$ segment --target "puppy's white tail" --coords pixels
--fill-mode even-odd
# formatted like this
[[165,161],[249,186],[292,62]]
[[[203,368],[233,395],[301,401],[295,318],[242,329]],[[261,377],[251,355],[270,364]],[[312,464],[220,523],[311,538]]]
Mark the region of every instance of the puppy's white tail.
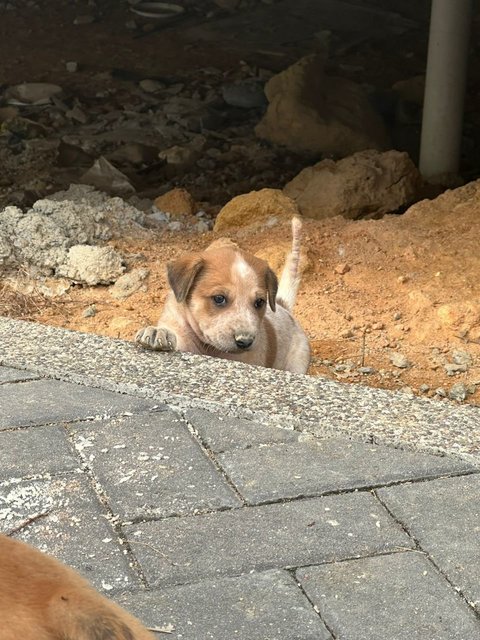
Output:
[[302,221],[297,217],[292,218],[292,246],[291,251],[287,257],[279,283],[276,302],[292,312],[295,303],[296,297],[300,281],[299,268],[302,227]]

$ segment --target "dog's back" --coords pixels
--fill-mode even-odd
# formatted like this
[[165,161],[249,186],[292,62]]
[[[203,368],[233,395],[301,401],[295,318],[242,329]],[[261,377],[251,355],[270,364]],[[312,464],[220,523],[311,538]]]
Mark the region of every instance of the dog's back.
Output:
[[96,592],[89,583],[72,570],[52,558],[19,541],[0,535],[0,640],[154,640],[154,636],[135,618],[113,603]]

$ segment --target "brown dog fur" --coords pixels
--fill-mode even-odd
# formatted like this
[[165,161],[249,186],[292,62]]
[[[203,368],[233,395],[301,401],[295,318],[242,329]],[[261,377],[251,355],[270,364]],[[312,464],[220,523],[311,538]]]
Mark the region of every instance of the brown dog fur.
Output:
[[154,636],[136,619],[121,608],[95,591],[91,585],[74,571],[51,557],[19,541],[0,534],[0,640],[154,640]]

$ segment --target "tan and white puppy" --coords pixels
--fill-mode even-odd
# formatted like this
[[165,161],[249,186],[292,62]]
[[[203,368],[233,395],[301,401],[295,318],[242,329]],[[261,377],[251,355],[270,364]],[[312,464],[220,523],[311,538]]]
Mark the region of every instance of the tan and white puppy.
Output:
[[51,557],[19,541],[0,534],[0,640],[154,640],[154,636],[136,619],[121,608],[95,591],[91,585],[74,571]]
[[301,220],[295,217],[292,221],[292,249],[286,261],[280,281],[265,261],[241,250],[231,241],[215,242],[203,252],[187,254],[167,265],[168,280],[172,290],[169,294],[157,326],[145,327],[136,333],[135,341],[145,348],[162,351],[182,351],[234,360],[256,365],[300,373],[306,373],[310,360],[310,349],[307,337],[293,316],[292,312],[300,280],[298,270],[300,256]]

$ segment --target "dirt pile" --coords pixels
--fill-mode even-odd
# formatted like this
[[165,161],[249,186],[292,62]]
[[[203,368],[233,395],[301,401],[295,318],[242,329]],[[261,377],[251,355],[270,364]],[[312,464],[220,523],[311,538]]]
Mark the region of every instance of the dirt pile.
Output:
[[[480,312],[479,290],[480,181],[446,193],[435,200],[419,202],[401,216],[387,216],[380,220],[353,221],[338,217],[318,221],[305,219],[302,264],[303,278],[295,313],[309,335],[313,349],[311,372],[346,381],[419,393],[441,398],[445,396],[477,402],[480,398]],[[5,285],[0,297],[3,313],[78,330],[131,340],[139,327],[156,322],[167,290],[165,263],[184,252],[202,249],[219,235],[212,232],[201,234],[169,231],[165,228],[142,234],[111,239],[110,245],[124,256],[128,274],[138,269],[133,287],[126,286],[118,296],[118,287],[74,287],[42,306],[40,294],[30,291],[30,300],[36,300],[37,307],[14,307],[12,297],[7,298]],[[280,270],[290,243],[289,221],[228,231],[228,235],[245,248],[268,260],[274,269]]]

